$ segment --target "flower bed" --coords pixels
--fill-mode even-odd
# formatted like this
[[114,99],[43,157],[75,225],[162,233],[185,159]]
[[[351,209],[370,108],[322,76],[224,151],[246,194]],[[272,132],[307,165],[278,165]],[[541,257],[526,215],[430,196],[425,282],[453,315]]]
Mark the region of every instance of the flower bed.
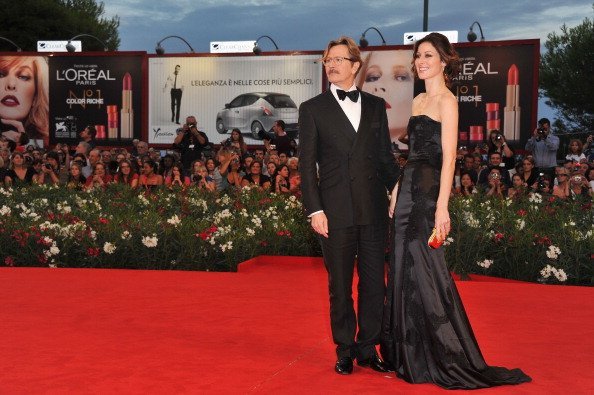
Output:
[[0,242],[3,247],[0,256],[1,262],[9,266],[32,266],[198,270],[235,271],[238,263],[262,254],[283,255],[320,255],[320,249],[307,223],[303,218],[301,203],[294,197],[287,197],[246,189],[237,194],[220,196],[195,188],[173,193],[166,189],[147,194],[118,185],[112,185],[106,190],[82,192],[49,187],[35,187],[9,191],[0,189]]
[[[303,213],[301,203],[295,198],[246,189],[237,193],[220,196],[198,189],[174,192],[164,189],[148,194],[113,184],[108,189],[85,192],[42,186],[16,190],[0,189],[0,262],[7,266],[31,266],[235,271],[238,263],[259,255],[289,255],[316,256],[321,254],[319,245]],[[594,281],[592,254],[594,250],[594,219],[591,202],[571,203],[544,200],[538,194],[520,201],[489,199],[479,196],[452,199],[450,205],[453,230],[445,244],[447,260],[451,270],[462,275],[476,273],[521,280],[569,284],[593,285]]]

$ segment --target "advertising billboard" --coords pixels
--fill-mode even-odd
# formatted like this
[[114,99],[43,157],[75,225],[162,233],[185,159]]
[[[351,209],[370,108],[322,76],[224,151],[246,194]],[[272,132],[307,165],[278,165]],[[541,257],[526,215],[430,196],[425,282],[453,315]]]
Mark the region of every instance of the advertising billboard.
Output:
[[122,145],[131,144],[132,138],[141,138],[141,105],[143,97],[142,70],[143,56],[119,54],[118,56],[55,56],[49,59],[50,114],[50,143],[75,144],[79,139],[78,134],[88,125],[93,125],[97,131],[96,139],[99,145]]
[[206,133],[210,142],[218,143],[227,138],[233,128],[240,129],[247,144],[261,144],[262,132],[270,132],[274,120],[281,119],[291,128],[297,128],[298,108],[302,102],[322,92],[322,66],[317,55],[302,55],[282,56],[194,57],[149,57],[149,130],[148,143],[153,144],[172,144],[176,131],[189,115],[196,116],[199,129]]

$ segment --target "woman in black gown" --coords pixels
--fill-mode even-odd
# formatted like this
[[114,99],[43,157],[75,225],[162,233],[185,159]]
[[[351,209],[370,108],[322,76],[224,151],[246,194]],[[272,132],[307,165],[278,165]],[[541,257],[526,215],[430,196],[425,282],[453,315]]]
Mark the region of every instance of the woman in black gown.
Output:
[[381,344],[381,355],[387,363],[392,364],[398,376],[411,383],[433,383],[448,389],[473,389],[532,381],[521,370],[487,366],[482,356],[458,293],[447,267],[442,249],[431,249],[427,243],[434,227],[438,240],[445,240],[450,230],[448,205],[455,165],[458,127],[458,101],[448,88],[451,78],[457,75],[459,58],[446,37],[437,33],[432,33],[415,43],[413,71],[419,79],[424,80],[426,93],[419,94],[413,101],[412,116],[407,127],[410,151],[400,184],[396,209],[391,205],[391,213],[395,218],[394,252],[391,262]]

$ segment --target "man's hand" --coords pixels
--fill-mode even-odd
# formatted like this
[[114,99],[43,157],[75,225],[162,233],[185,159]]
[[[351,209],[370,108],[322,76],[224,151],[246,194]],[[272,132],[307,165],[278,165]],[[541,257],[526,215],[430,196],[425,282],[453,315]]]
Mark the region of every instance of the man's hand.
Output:
[[321,212],[320,213],[314,214],[311,218],[311,225],[314,231],[322,236],[326,238],[328,238],[328,221],[326,216],[325,213]]

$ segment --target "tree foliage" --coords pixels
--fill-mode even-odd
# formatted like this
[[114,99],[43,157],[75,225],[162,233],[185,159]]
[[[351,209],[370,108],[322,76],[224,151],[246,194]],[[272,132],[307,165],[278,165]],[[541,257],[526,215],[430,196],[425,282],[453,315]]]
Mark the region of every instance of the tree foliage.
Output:
[[558,111],[560,117],[559,127],[569,132],[590,132],[594,130],[594,19],[585,18],[581,24],[572,28],[562,25],[560,34],[550,33],[545,44],[547,52],[541,56],[540,69],[540,84],[541,94],[549,98],[548,104]]
[[[20,0],[10,1],[4,0],[0,17],[0,35],[13,41],[24,51],[37,51],[37,40],[67,40],[79,34],[89,34],[95,36],[104,43],[108,50],[117,50],[120,43],[118,31],[119,23],[119,17],[115,16],[111,18],[104,17],[104,4],[95,0]],[[104,49],[103,45],[91,37],[80,37],[84,50],[91,51],[95,50],[100,51]],[[14,51],[14,46],[0,40],[0,51]]]

